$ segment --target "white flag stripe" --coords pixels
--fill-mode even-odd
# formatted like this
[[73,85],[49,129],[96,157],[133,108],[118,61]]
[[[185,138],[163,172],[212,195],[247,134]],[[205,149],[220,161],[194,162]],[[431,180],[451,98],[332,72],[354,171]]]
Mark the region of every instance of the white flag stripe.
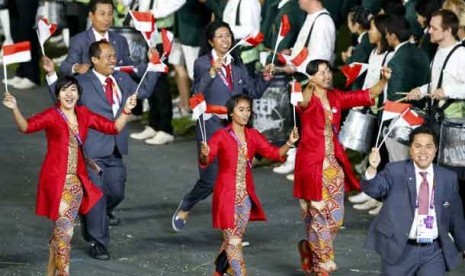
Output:
[[3,63],[6,65],[12,64],[16,63],[27,62],[31,60],[31,53],[28,49],[28,51],[23,51],[8,55],[4,56],[3,57]]

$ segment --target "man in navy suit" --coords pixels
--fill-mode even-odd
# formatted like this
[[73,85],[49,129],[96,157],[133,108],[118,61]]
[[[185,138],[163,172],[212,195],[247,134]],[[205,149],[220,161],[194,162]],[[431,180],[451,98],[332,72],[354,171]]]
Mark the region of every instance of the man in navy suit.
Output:
[[[106,260],[110,258],[107,248],[109,241],[109,229],[107,213],[112,211],[124,198],[126,175],[126,169],[123,162],[122,156],[128,154],[128,133],[126,128],[116,136],[102,134],[96,131],[89,130],[84,149],[88,157],[92,158],[102,170],[101,175],[89,168],[88,172],[92,182],[101,188],[105,195],[82,220],[82,226],[84,239],[92,244],[88,252],[91,257],[102,260]],[[114,70],[117,60],[115,50],[108,42],[98,41],[91,44],[89,48],[89,54],[92,66],[87,73],[77,76],[78,81],[82,88],[83,93],[80,98],[80,102],[94,112],[99,114],[113,121],[122,112],[126,99],[136,91],[138,85],[128,74]],[[140,86],[138,93],[138,98],[146,98],[150,96],[160,74],[149,71]],[[53,92],[56,78],[51,60],[44,57],[44,68],[47,72],[47,81],[50,85],[50,92],[53,102],[57,102]],[[107,94],[107,87],[111,87],[111,92]]]
[[403,275],[429,275],[433,276],[444,275],[446,270],[450,270],[457,266],[465,249],[465,223],[463,216],[462,204],[458,192],[458,181],[455,173],[432,163],[437,151],[437,138],[431,127],[421,126],[412,131],[409,142],[410,160],[389,163],[378,175],[376,169],[380,162],[378,150],[374,148],[369,157],[370,164],[361,183],[362,190],[371,197],[384,200],[384,204],[379,214],[374,220],[370,226],[366,243],[366,247],[375,251],[381,256],[382,264],[381,274],[394,276]]
[[[114,5],[113,0],[92,0],[89,4],[89,12],[88,16],[92,26],[87,30],[78,34],[71,38],[67,58],[60,64],[60,71],[62,75],[84,74],[90,69],[91,63],[88,50],[90,45],[91,44],[96,41],[104,40],[109,42],[114,48],[116,52],[116,66],[132,65],[136,65],[130,58],[130,54],[128,44],[124,37],[116,33],[109,30],[113,23]],[[144,64],[139,64],[137,67],[137,75],[142,77]]]

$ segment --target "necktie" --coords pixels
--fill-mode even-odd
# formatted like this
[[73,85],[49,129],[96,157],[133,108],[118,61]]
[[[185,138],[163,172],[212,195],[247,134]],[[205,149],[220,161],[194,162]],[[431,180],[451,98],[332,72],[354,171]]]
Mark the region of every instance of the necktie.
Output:
[[105,92],[106,98],[110,105],[113,105],[113,80],[109,77],[107,77],[105,81]]
[[232,82],[232,74],[231,70],[232,72],[231,64],[227,65],[225,65],[226,77],[227,83],[229,90],[232,90],[233,87]]
[[428,172],[419,172],[422,177],[422,181],[420,185],[420,187],[418,199],[418,214],[421,215],[426,215],[428,214],[429,194],[429,185],[426,177],[427,173]]
[[108,42],[106,38],[103,38],[99,41]]

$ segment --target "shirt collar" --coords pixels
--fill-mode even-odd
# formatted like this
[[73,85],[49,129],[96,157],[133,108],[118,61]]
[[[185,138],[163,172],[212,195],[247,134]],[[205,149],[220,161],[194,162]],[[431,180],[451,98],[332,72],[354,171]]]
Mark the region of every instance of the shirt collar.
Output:
[[281,0],[279,3],[277,8],[280,9],[288,2],[291,0]]
[[359,44],[362,42],[363,36],[367,34],[367,31],[366,31],[364,32],[363,32],[358,36],[357,41]]
[[[225,56],[223,64],[225,65],[229,65],[233,60],[233,57],[229,54],[226,56]],[[215,50],[213,48],[211,52],[211,53],[213,60],[219,59],[218,58],[218,56]]]
[[406,40],[408,41],[405,41],[399,44],[394,48],[394,52],[397,52],[399,48],[408,43],[410,43],[410,41]]
[[114,80],[111,75],[107,76],[104,75],[98,72],[94,69],[92,69],[93,72],[97,77],[102,84],[106,84],[105,82],[108,77],[112,78]]
[[99,41],[103,39],[104,39],[109,42],[109,35],[108,30],[103,36],[93,28],[92,29],[95,39],[95,41]]
[[433,166],[432,162],[426,169],[427,170],[423,169],[420,169],[415,162],[413,162],[415,170],[415,174],[416,176],[419,175],[420,172],[422,172],[426,171],[428,176],[433,176],[434,174]]

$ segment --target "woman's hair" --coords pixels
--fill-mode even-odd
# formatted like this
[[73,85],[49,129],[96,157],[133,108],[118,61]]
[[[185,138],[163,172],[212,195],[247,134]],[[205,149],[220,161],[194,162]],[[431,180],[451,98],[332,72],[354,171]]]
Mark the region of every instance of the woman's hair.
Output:
[[[227,122],[229,123],[232,122],[231,114],[233,113],[234,109],[238,104],[241,101],[246,101],[250,104],[249,105],[252,112],[252,99],[246,94],[240,94],[232,96],[227,102],[226,105],[228,116]],[[252,116],[248,119],[247,127],[251,127],[252,117]]]
[[421,0],[416,3],[415,8],[416,13],[424,17],[425,19],[425,25],[427,26],[423,26],[421,27],[425,27],[429,26],[429,23],[431,19],[433,13],[441,8],[440,3],[436,0]]
[[462,0],[445,0],[442,5],[443,10],[444,9],[447,9],[452,11],[460,18],[465,11],[465,2]]
[[[205,39],[200,42],[201,49],[199,55],[200,56],[207,54],[211,54],[210,53],[213,47],[212,46],[212,45],[208,42],[213,41],[215,34],[216,30],[223,27],[228,29],[231,35],[231,44],[232,42],[231,48],[235,42],[234,34],[233,33],[230,27],[227,23],[220,21],[212,21],[207,27],[205,31]],[[233,61],[234,64],[242,63],[239,52],[239,47],[238,47],[232,51],[231,54],[234,60]]]
[[330,69],[330,64],[327,60],[317,59],[309,62],[306,67],[306,72],[311,76],[315,75],[318,71],[318,69],[321,64],[326,64]]
[[362,29],[367,30],[370,28],[370,20],[372,16],[371,12],[366,8],[362,6],[355,6],[350,10],[349,14],[352,24],[358,23],[361,27]]
[[375,16],[374,16],[372,20],[377,30],[380,32],[381,36],[381,47],[380,52],[383,53],[390,50],[390,47],[386,39],[386,23],[389,17],[385,14],[380,14]]
[[65,89],[73,85],[73,84],[76,85],[78,92],[79,97],[80,97],[82,93],[82,89],[78,82],[76,78],[72,76],[64,76],[57,80],[55,88],[55,95],[58,100],[58,98],[59,94],[62,89]]

